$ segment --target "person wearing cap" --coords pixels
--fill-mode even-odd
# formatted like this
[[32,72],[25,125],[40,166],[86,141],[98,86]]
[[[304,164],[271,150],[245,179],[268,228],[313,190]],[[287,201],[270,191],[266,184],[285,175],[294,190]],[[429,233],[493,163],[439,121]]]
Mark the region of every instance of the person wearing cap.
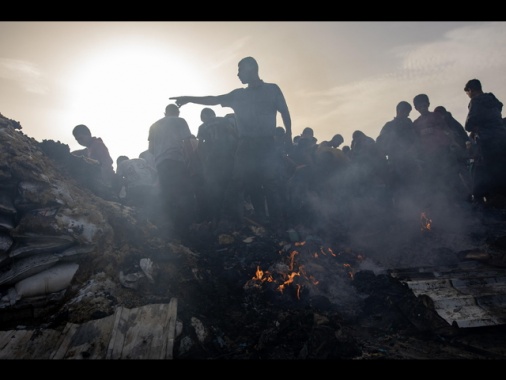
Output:
[[495,95],[491,92],[487,93],[483,92],[481,82],[477,79],[471,79],[465,85],[464,90],[470,99],[468,106],[468,112],[464,127],[474,141],[479,152],[479,158],[475,168],[474,179],[474,191],[473,193],[475,200],[488,200],[495,195],[506,195],[506,177],[504,174],[504,166],[506,163],[506,129],[503,122],[502,113],[503,103],[497,99]]

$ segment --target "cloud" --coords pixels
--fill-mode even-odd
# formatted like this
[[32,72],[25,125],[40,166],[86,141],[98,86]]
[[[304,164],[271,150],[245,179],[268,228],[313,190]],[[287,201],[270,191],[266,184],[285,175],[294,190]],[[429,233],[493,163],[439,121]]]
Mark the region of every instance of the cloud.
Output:
[[[249,35],[236,40],[232,43],[228,45],[225,49],[219,49],[210,61],[215,63],[209,66],[210,71],[216,70],[227,65],[232,61],[238,61],[243,56],[240,56],[240,52],[247,46],[250,39]],[[237,65],[237,62],[233,63]]]
[[457,28],[446,33],[441,41],[423,44],[414,47],[403,54],[402,69],[416,75],[429,75],[432,79],[436,75],[442,74],[452,76],[464,74],[470,71],[483,70],[490,68],[503,67],[506,62],[506,53],[503,47],[506,36],[506,23],[479,23],[481,24]]
[[17,82],[19,86],[28,92],[38,94],[46,94],[48,91],[47,87],[44,83],[44,76],[35,64],[26,61],[4,58],[0,58],[0,78]]
[[[350,140],[350,134],[355,130],[361,130],[375,139],[385,122],[395,117],[395,106],[401,99],[411,103],[414,96],[420,93],[428,93],[432,108],[438,105],[446,105],[458,120],[464,120],[467,112],[467,98],[462,91],[466,80],[477,77],[485,84],[499,86],[497,75],[498,69],[506,67],[506,51],[503,47],[506,36],[506,22],[496,23],[478,23],[452,29],[434,41],[415,43],[394,46],[384,53],[396,57],[386,71],[367,77],[348,77],[348,82],[317,91],[297,91],[296,96],[305,98],[312,106],[314,119],[303,121],[303,125],[318,126],[318,134],[330,136],[337,131],[343,132],[348,144]],[[414,109],[410,116],[414,121],[419,115]],[[505,90],[503,85],[501,91]]]

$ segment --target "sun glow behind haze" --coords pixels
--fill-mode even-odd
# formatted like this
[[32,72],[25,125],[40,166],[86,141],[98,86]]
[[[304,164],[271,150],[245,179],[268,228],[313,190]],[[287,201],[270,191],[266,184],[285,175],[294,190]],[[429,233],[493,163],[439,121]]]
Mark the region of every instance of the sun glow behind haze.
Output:
[[[93,136],[101,137],[107,146],[114,162],[119,155],[127,155],[132,159],[148,148],[148,134],[150,125],[163,116],[166,105],[172,102],[168,97],[191,94],[200,94],[206,91],[202,81],[198,76],[199,70],[169,49],[139,44],[122,45],[102,50],[77,66],[72,78],[68,84],[70,105],[65,123],[69,125],[86,124],[90,129]],[[194,109],[187,107],[181,109],[181,116],[186,119],[193,133],[196,134],[200,121],[200,107]],[[71,150],[83,148],[73,140],[69,145]]]

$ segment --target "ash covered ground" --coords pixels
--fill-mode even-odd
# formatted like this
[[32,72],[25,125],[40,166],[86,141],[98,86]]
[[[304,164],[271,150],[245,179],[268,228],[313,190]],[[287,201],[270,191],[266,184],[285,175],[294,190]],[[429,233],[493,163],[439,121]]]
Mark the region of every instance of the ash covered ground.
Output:
[[[92,242],[86,241],[82,230],[71,230],[70,236],[83,246],[93,242],[93,249],[73,258],[80,266],[71,283],[58,297],[26,298],[0,311],[2,331],[20,327],[61,329],[67,322],[81,323],[111,315],[118,306],[131,308],[154,303],[167,303],[175,296],[178,300],[178,318],[180,329],[174,349],[174,360],[201,359],[213,360],[226,359],[303,360],[320,359],[372,360],[381,359],[501,359],[505,357],[505,329],[503,325],[459,330],[438,316],[426,299],[414,296],[413,292],[389,274],[391,269],[457,265],[464,260],[477,260],[492,267],[504,267],[506,207],[500,198],[485,204],[462,203],[455,205],[435,203],[423,211],[430,217],[430,229],[421,215],[420,209],[407,207],[411,212],[397,214],[369,208],[367,222],[354,221],[345,232],[338,227],[314,229],[298,224],[285,231],[273,232],[249,220],[238,230],[221,233],[207,224],[195,224],[190,241],[181,242],[170,238],[133,209],[101,197],[96,188],[87,188],[81,164],[60,158],[69,154],[63,145],[50,141],[39,143],[12,127],[2,127],[2,173],[14,186],[4,186],[2,191],[9,193],[21,183],[48,183],[71,195],[59,207],[71,209],[75,217],[85,215],[95,234]],[[7,232],[16,239],[35,233],[53,236],[69,229],[59,211],[42,215],[32,211],[51,208],[51,201],[42,190],[34,201],[17,203],[17,224]],[[139,263],[147,258],[153,263],[151,280],[144,276]]]

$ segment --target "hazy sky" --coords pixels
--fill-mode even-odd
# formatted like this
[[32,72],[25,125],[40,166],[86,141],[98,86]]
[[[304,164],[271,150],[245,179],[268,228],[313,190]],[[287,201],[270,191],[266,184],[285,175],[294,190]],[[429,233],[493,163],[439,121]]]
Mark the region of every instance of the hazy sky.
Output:
[[[21,123],[22,132],[38,141],[53,140],[68,144],[71,150],[81,149],[72,136],[73,126],[86,123],[94,135],[104,140],[114,161],[120,154],[135,158],[148,147],[147,137],[150,125],[163,116],[169,97],[183,95],[220,95],[243,86],[237,76],[237,62],[245,56],[254,56],[259,63],[261,80],[278,84],[284,93],[291,113],[293,136],[300,134],[304,127],[312,127],[319,141],[327,140],[337,133],[343,134],[345,146],[350,144],[352,131],[359,130],[376,139],[383,125],[395,116],[395,105],[402,100],[410,102],[418,93],[427,93],[431,102],[430,110],[443,104],[463,125],[469,100],[463,89],[468,79],[479,78],[485,92],[493,92],[506,105],[506,22],[373,22],[338,21],[334,22],[111,22],[18,22],[2,21],[0,27],[0,113]],[[189,104],[180,109],[195,135],[200,124],[200,105]],[[220,116],[233,111],[216,105],[215,112]],[[414,120],[419,114],[414,109],[409,116]],[[283,126],[280,115],[277,124]]]

